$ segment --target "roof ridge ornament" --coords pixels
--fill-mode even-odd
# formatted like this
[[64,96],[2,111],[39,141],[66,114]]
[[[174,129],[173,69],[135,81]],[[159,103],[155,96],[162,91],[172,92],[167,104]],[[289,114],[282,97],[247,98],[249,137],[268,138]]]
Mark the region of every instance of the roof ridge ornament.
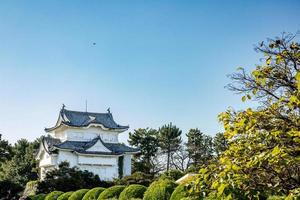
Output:
[[110,113],[111,113],[110,108],[111,107],[108,107],[107,112]]

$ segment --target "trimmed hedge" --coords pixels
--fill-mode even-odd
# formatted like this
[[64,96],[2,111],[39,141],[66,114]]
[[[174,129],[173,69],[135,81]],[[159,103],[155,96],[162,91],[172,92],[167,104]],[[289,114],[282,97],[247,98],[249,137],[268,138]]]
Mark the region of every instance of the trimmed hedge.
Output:
[[50,193],[46,196],[45,200],[57,200],[58,197],[64,193],[60,191],[54,191]]
[[95,188],[94,188],[88,191],[84,196],[82,200],[97,200],[99,196],[106,188],[101,187],[97,187]]
[[33,200],[44,200],[47,195],[48,194],[36,194],[38,195],[31,196],[30,199]]
[[121,193],[119,197],[119,200],[126,200],[139,198],[142,199],[146,190],[147,190],[147,187],[146,187],[142,185],[136,184],[132,184],[134,185],[131,185],[125,188]]
[[180,185],[176,187],[171,196],[170,200],[180,200],[185,197],[188,197],[188,193],[184,185]]
[[64,193],[63,194],[59,196],[57,200],[68,200],[69,198],[73,193],[72,191]]
[[172,181],[167,179],[162,179],[164,180],[159,180],[152,183],[147,190],[144,195],[144,200],[169,200],[173,192],[177,185]]
[[72,193],[72,194],[69,198],[68,200],[82,200],[83,196],[90,190],[88,189],[82,189],[78,190]]
[[125,186],[119,185],[115,186],[113,186],[104,190],[104,191],[99,195],[98,200],[103,200],[108,199],[115,198],[117,199],[122,191],[125,189]]

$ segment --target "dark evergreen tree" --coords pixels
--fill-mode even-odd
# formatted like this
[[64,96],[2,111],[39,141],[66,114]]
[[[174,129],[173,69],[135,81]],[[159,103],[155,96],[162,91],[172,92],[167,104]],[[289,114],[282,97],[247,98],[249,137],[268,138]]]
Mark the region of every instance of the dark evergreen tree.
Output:
[[213,146],[212,137],[209,136],[204,134],[198,129],[190,129],[188,133],[186,135],[188,139],[187,143],[186,144],[188,153],[191,160],[191,162],[194,166],[195,167],[205,164],[212,158],[213,154]]
[[79,168],[75,167],[70,168],[68,162],[61,162],[58,168],[50,171],[46,173],[46,178],[45,176],[44,180],[39,183],[38,188],[39,193],[48,193],[56,190],[66,192],[71,191],[75,191],[79,189],[85,188],[87,189],[97,187],[107,187],[111,186],[111,184],[100,180],[99,176],[85,170],[85,171],[80,170]]
[[213,139],[214,153],[215,151],[216,155],[219,155],[228,148],[228,144],[227,140],[224,135],[223,133],[217,133]]
[[2,139],[2,135],[0,133],[0,164],[5,161],[10,159],[13,155],[12,151],[12,147],[8,142],[8,141]]
[[148,174],[153,173],[153,158],[157,155],[158,147],[158,141],[157,137],[158,133],[157,130],[153,129],[145,128],[147,129],[135,129],[133,133],[129,133],[129,141],[128,139],[129,144],[139,148],[141,152],[141,153],[136,156],[135,156],[133,164],[134,166],[134,171],[141,171]]
[[34,143],[29,142],[25,139],[20,139],[22,140],[17,141],[13,148],[13,157],[2,164],[0,168],[0,180],[9,180],[14,183],[18,184],[23,187],[24,187],[27,182],[31,180],[36,180],[38,176],[37,175],[36,165],[35,154],[37,150],[37,145],[38,141],[32,142]]
[[181,142],[182,142],[181,135],[182,131],[174,125],[173,126],[171,122],[170,124],[165,125],[160,128],[159,131],[158,140],[159,138],[159,146],[162,151],[163,154],[164,152],[167,156],[167,171],[169,171],[170,165],[170,160],[172,153],[178,150],[179,150]]

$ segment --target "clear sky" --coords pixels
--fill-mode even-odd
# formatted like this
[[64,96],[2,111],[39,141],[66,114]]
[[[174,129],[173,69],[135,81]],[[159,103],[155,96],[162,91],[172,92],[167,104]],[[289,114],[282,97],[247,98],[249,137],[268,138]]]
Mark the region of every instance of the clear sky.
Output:
[[[85,110],[85,100],[88,100],[88,111],[103,112],[110,107],[116,121],[123,125],[130,125],[131,129],[147,127],[157,128],[165,123],[172,122],[182,129],[184,133],[190,128],[199,128],[210,136],[223,129],[217,120],[217,115],[230,106],[239,109],[253,104],[249,103],[240,103],[240,96],[235,95],[223,88],[229,81],[226,75],[231,73],[240,66],[250,69],[259,63],[260,55],[253,50],[254,45],[268,37],[280,35],[284,31],[294,33],[300,29],[300,1],[272,1],[251,0],[229,1],[186,1],[118,0],[107,1],[95,0],[20,1],[2,0],[0,5],[0,133],[12,143],[23,137],[31,140],[44,134],[44,128],[54,125],[63,102],[71,110]],[[121,141],[126,141],[129,132],[122,134]]]

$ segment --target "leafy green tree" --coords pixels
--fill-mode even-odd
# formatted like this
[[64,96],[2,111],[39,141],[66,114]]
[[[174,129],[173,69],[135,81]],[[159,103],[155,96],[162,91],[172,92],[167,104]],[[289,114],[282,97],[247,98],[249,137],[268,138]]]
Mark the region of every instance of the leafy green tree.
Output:
[[188,133],[186,135],[188,140],[186,144],[189,157],[190,157],[192,164],[196,167],[204,164],[208,162],[207,161],[211,159],[213,155],[213,147],[212,138],[209,136],[204,134],[198,129],[190,129]]
[[0,170],[0,180],[9,180],[15,183],[20,185],[21,187],[25,187],[25,185],[28,181],[35,180],[37,179],[38,175],[37,176],[36,165],[35,154],[37,150],[37,144],[36,146],[37,141],[33,142],[34,143],[29,142],[25,139],[20,139],[22,140],[17,141],[12,150],[14,155],[10,160],[8,160],[1,165]]
[[8,141],[2,139],[2,135],[0,133],[0,164],[7,160],[8,160],[13,156],[12,147],[8,142]]
[[257,100],[261,106],[255,109],[249,108],[245,110],[239,111],[228,110],[219,116],[220,121],[224,124],[225,132],[224,134],[229,143],[228,149],[220,156],[218,163],[209,166],[200,170],[199,177],[192,187],[192,191],[199,196],[207,195],[219,199],[265,199],[271,195],[287,195],[292,199],[300,196],[300,162],[299,158],[300,152],[300,53],[300,47],[299,42],[294,41],[296,36],[283,34],[280,38],[271,39],[266,42],[260,43],[256,50],[264,54],[265,58],[265,63],[256,66],[252,73],[247,73],[243,68],[239,68],[240,71],[230,76],[234,83],[228,86],[230,90],[243,94],[242,101],[251,100]]
[[170,165],[170,160],[172,153],[178,150],[182,141],[181,137],[182,131],[174,125],[172,125],[172,123],[160,127],[158,137],[159,142],[159,146],[163,153],[165,153],[167,156],[167,171],[169,171]]
[[213,139],[213,143],[214,151],[217,155],[219,155],[223,152],[228,148],[228,142],[223,133],[217,133]]
[[100,180],[99,176],[85,170],[85,171],[80,170],[79,168],[75,167],[70,168],[68,162],[62,162],[57,169],[54,169],[46,173],[46,176],[43,181],[40,182],[38,186],[38,192],[41,193],[48,193],[55,190],[64,191],[62,192],[74,191],[83,188],[106,187],[111,186],[111,184]]
[[139,148],[141,152],[140,154],[135,157],[134,162],[134,168],[139,170],[133,170],[136,171],[141,171],[149,174],[154,172],[153,167],[154,169],[153,162],[153,158],[157,155],[158,147],[158,141],[157,137],[158,133],[157,130],[153,129],[145,128],[147,129],[135,129],[133,133],[129,133],[129,141],[128,139],[129,144]]

